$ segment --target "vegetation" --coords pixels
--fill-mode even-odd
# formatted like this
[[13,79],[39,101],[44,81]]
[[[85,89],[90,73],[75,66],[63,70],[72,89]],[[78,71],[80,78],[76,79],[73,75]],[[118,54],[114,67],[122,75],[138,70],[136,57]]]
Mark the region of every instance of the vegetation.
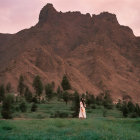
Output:
[[33,82],[33,86],[37,97],[38,95],[39,99],[40,101],[40,97],[43,91],[43,84],[40,78],[41,77],[37,75],[34,79]]
[[24,92],[25,84],[24,83],[24,79],[22,75],[20,75],[20,76],[17,89],[21,96],[23,96]]
[[47,84],[45,87],[45,91],[47,99],[50,100],[52,99],[53,95],[53,88],[52,84]]
[[11,119],[12,117],[13,111],[13,107],[14,99],[13,95],[9,94],[7,94],[4,99],[2,105],[1,114],[4,119]]
[[71,86],[68,79],[66,75],[64,75],[62,80],[61,85],[63,89],[63,90],[67,90],[71,89]]

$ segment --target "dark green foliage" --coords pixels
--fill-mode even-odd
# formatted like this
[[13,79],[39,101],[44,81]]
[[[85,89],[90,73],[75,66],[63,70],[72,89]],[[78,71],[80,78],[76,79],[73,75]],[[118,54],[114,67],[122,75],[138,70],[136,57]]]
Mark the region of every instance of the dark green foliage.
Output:
[[140,118],[140,106],[137,104],[136,103],[135,111],[138,115]]
[[103,105],[104,95],[104,93],[100,93],[97,97],[96,95],[96,104],[99,105]]
[[63,90],[67,90],[71,89],[71,86],[68,79],[66,75],[64,75],[62,80],[61,85],[63,89]]
[[62,99],[63,95],[60,87],[59,85],[57,89],[57,94],[58,100]]
[[14,99],[13,95],[9,94],[7,94],[4,98],[2,106],[1,114],[4,119],[11,119],[12,118],[13,110]]
[[22,97],[24,93],[25,84],[24,83],[24,78],[21,74],[19,80],[17,90],[20,94]]
[[32,112],[35,112],[37,109],[37,105],[34,103],[33,102],[31,109]]
[[0,102],[3,101],[5,93],[5,90],[4,85],[0,85]]
[[[86,97],[85,95],[86,99],[86,103],[89,107],[91,104],[95,104],[95,98],[93,94],[88,94],[90,93],[86,92]],[[84,99],[84,94],[82,96]]]
[[70,94],[66,91],[64,91],[63,94],[63,99],[65,102],[67,106],[68,100],[69,102]]
[[26,112],[27,110],[27,106],[25,102],[26,101],[22,101],[19,106],[21,112]]
[[28,89],[30,88],[26,87],[24,95],[27,102],[32,102],[32,92]]
[[127,117],[129,112],[127,105],[126,101],[125,103],[124,101],[122,107],[122,112],[124,117]]
[[52,99],[53,95],[53,89],[52,84],[47,84],[45,87],[45,91],[47,99],[50,100]]
[[43,84],[40,78],[41,77],[37,75],[34,79],[33,82],[33,86],[36,94],[39,98],[40,100],[40,97],[43,91]]
[[114,108],[113,107],[113,102],[112,98],[110,94],[110,91],[106,90],[104,96],[103,104],[105,108],[110,109]]
[[11,92],[11,83],[9,81],[6,86],[6,92],[9,93]]
[[73,115],[73,117],[78,117],[80,106],[80,99],[79,94],[76,90],[73,96],[73,107],[72,108],[74,112]]
[[132,112],[136,111],[135,110],[135,107],[133,103],[130,101],[129,101],[127,105],[129,113]]

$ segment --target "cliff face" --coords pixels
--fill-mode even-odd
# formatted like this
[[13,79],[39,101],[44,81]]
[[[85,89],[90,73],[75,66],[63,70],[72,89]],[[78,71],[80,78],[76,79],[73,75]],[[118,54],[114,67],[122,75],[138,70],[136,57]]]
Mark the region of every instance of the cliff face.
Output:
[[116,15],[105,12],[98,15],[92,15],[88,14],[84,15],[79,12],[67,12],[65,13],[59,12],[54,8],[52,4],[47,4],[41,11],[39,17],[39,22],[34,26],[29,29],[23,30],[13,35],[7,34],[8,35],[0,34],[0,83],[4,83],[11,82],[14,90],[16,90],[16,85],[20,74],[23,74],[27,85],[31,88],[32,81],[35,75],[40,75],[44,83],[54,81],[56,87],[60,85],[63,75],[67,74],[73,89],[73,90],[77,90],[81,93],[88,91],[93,94],[97,94],[104,90],[110,90],[114,99],[120,98],[125,95],[129,95],[136,100],[139,98],[140,92],[140,41],[139,37],[135,37],[132,30],[129,27],[120,25],[117,20]]

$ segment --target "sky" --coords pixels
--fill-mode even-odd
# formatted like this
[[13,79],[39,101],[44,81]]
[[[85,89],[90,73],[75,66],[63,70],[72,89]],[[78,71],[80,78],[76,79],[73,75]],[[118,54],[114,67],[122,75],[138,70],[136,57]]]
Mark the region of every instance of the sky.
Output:
[[58,12],[59,11],[65,12],[68,11],[79,11],[84,14],[88,13],[93,14],[98,14],[104,11],[108,11],[108,12],[116,14],[118,20],[121,25],[125,25],[130,27],[134,32],[135,36],[140,36],[140,0],[0,0],[0,33],[15,33],[23,29],[28,28],[35,25],[38,21],[39,14],[41,9],[48,3],[52,3]]

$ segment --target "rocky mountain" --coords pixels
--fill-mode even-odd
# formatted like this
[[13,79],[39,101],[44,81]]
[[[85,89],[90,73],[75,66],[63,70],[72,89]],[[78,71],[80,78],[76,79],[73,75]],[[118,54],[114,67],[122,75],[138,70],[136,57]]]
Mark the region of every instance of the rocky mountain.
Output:
[[136,101],[140,101],[140,37],[136,37],[133,32],[129,27],[120,25],[115,15],[107,12],[100,13],[99,15],[82,14],[79,12],[67,12],[65,13],[59,12],[54,8],[52,4],[48,4],[40,11],[39,20],[37,24],[29,29],[23,30],[15,34],[0,34],[0,83],[5,83],[11,82],[14,91],[16,91],[17,82],[20,74],[24,75],[26,83],[30,88],[35,75],[40,75],[44,83],[46,83],[54,81],[56,89],[61,82],[63,75],[66,74],[72,86],[72,89],[82,93],[87,91],[92,94],[96,95],[105,90],[110,90],[113,97],[115,99],[121,98],[128,95],[132,97]]

